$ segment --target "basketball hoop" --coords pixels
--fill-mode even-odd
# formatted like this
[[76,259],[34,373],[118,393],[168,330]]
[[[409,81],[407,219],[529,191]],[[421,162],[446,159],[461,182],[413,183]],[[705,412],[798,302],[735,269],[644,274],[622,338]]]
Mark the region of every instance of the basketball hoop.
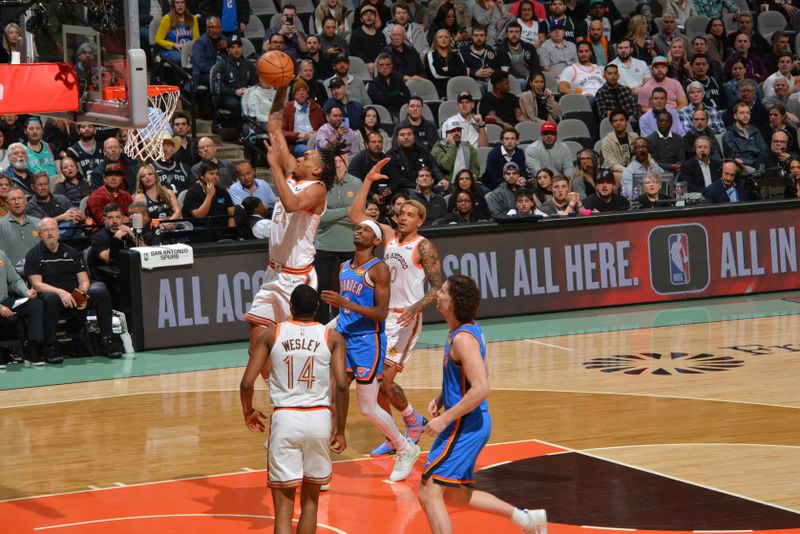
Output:
[[[149,124],[143,128],[135,128],[130,131],[123,151],[133,159],[143,162],[152,162],[163,158],[163,134],[169,130],[171,118],[177,106],[180,96],[180,90],[177,86],[157,85],[148,85],[148,116]],[[127,104],[127,89],[123,86],[113,86],[103,88],[103,99]]]

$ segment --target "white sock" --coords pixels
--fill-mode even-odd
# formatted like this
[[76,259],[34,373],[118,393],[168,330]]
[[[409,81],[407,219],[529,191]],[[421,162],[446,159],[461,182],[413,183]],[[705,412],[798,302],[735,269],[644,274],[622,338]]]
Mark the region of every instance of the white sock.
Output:
[[526,510],[519,508],[515,508],[512,514],[511,519],[513,522],[522,527],[527,527],[529,524],[529,517]]
[[356,390],[358,402],[361,413],[377,427],[381,430],[386,437],[394,444],[395,448],[399,454],[405,454],[411,450],[411,444],[401,433],[392,417],[376,403],[380,386],[376,380],[370,384],[363,384],[357,383]]

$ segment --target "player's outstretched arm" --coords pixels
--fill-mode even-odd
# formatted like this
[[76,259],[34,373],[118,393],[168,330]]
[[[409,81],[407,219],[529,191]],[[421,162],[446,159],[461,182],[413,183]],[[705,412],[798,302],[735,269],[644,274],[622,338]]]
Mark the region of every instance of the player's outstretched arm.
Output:
[[329,348],[332,354],[331,365],[331,383],[334,387],[334,396],[336,420],[336,428],[331,440],[330,448],[333,452],[342,453],[346,447],[345,431],[349,405],[349,384],[346,373],[346,364],[345,360],[346,350],[344,338],[337,331],[329,331],[328,336]]
[[373,266],[369,271],[369,275],[375,289],[374,306],[367,306],[355,303],[349,300],[344,299],[339,293],[329,290],[323,290],[321,294],[321,300],[325,303],[341,309],[344,308],[352,311],[369,319],[380,322],[385,320],[388,313],[389,293],[389,280],[390,282],[389,270],[385,263],[381,262]]
[[254,409],[252,403],[254,392],[254,385],[269,358],[269,353],[274,342],[275,332],[275,327],[270,327],[258,337],[252,355],[249,360],[240,384],[240,399],[246,426],[251,432],[263,432],[265,427],[262,421],[265,417],[263,413]]
[[[348,216],[354,224],[358,224],[363,221],[369,218],[366,212],[366,204],[372,184],[377,181],[384,180],[388,180],[388,176],[381,174],[381,170],[392,160],[389,158],[384,158],[376,163],[365,177],[363,182],[352,203],[348,211]],[[390,226],[379,223],[383,234],[383,242],[385,243],[394,236],[394,231]]]
[[322,184],[310,187],[296,194],[291,189],[287,181],[288,174],[282,164],[281,150],[288,152],[288,147],[280,148],[280,135],[270,133],[269,149],[267,157],[275,183],[275,191],[287,213],[303,211],[321,212],[327,196],[327,192]]
[[417,249],[417,254],[422,265],[429,288],[425,295],[417,302],[408,307],[403,313],[399,319],[399,324],[406,325],[410,323],[416,314],[421,312],[437,300],[437,294],[443,283],[440,260],[438,250],[432,242],[427,239],[423,239]]
[[485,364],[481,357],[479,340],[467,332],[460,332],[454,338],[450,352],[450,358],[460,363],[470,387],[459,402],[430,421],[426,427],[425,433],[435,436],[442,432],[449,424],[468,413],[480,405],[489,396],[489,388],[488,377]]

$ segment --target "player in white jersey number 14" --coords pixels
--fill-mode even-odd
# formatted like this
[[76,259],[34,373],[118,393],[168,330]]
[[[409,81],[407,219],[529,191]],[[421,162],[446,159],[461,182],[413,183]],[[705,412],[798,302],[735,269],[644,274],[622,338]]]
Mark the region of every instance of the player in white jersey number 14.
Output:
[[[437,291],[442,285],[441,265],[438,252],[432,242],[416,233],[426,219],[426,208],[417,201],[411,200],[402,205],[396,230],[387,225],[380,225],[385,245],[384,260],[390,270],[390,293],[389,312],[386,322],[387,352],[378,402],[383,409],[390,413],[392,406],[402,414],[406,427],[406,436],[414,442],[418,442],[426,421],[409,403],[403,390],[395,381],[396,374],[403,371],[421,331],[423,310],[436,302]],[[370,188],[375,181],[388,179],[380,172],[390,159],[384,159],[377,163],[367,175],[349,210],[350,219],[357,224],[369,218],[365,211],[367,198]],[[389,438],[370,453],[374,456],[396,453]],[[426,280],[429,285],[428,291],[423,290]]]
[[[332,469],[329,450],[340,454],[346,448],[345,429],[349,401],[345,359],[345,342],[340,334],[325,327],[314,319],[318,304],[318,293],[309,285],[299,285],[290,296],[291,319],[268,328],[258,337],[240,385],[240,396],[246,427],[253,432],[264,432],[263,413],[253,408],[254,383],[265,369],[269,369],[269,391],[273,410],[268,441],[268,485],[271,490],[275,512],[275,533],[291,534],[296,489],[301,486],[301,511],[297,533],[315,533],[318,503],[321,487],[331,481]],[[331,419],[330,404],[332,383],[335,387],[335,432]]]

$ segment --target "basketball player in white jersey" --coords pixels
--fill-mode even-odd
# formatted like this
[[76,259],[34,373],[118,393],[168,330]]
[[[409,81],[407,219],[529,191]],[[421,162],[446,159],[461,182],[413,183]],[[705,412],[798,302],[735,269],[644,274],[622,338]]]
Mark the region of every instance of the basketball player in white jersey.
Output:
[[321,217],[326,208],[327,192],[331,189],[336,173],[335,157],[343,153],[341,148],[332,145],[329,149],[307,151],[304,155],[296,159],[292,155],[282,131],[281,109],[285,102],[286,87],[277,92],[272,108],[268,128],[270,141],[268,145],[268,160],[274,179],[278,200],[274,207],[269,242],[269,261],[262,285],[245,317],[250,324],[250,351],[251,355],[256,340],[264,329],[286,319],[289,313],[289,297],[294,288],[301,284],[309,284],[316,289],[317,281],[313,265],[315,253],[314,241]]
[[[409,403],[403,390],[394,380],[398,372],[402,372],[408,361],[422,328],[422,311],[436,302],[438,291],[442,284],[441,265],[437,248],[428,240],[416,233],[424,223],[426,215],[425,207],[417,201],[411,200],[402,205],[396,230],[387,225],[380,224],[383,233],[384,251],[384,261],[389,268],[391,280],[391,291],[388,314],[385,327],[388,347],[384,367],[379,399],[380,406],[390,413],[392,405],[402,414],[406,427],[406,436],[417,443],[427,421]],[[349,210],[350,219],[357,224],[369,218],[365,210],[369,189],[375,181],[388,179],[380,171],[389,162],[388,158],[377,163],[367,175]],[[391,440],[387,439],[370,453],[374,456],[392,454],[396,452]],[[430,288],[425,293],[424,284],[427,280]]]
[[[341,335],[314,320],[318,304],[318,293],[309,285],[300,285],[292,291],[290,304],[292,319],[267,328],[258,338],[240,385],[240,397],[246,425],[251,432],[264,432],[263,413],[253,408],[254,383],[264,368],[270,368],[269,379],[270,400],[273,406],[268,443],[268,485],[271,490],[275,512],[275,534],[291,534],[296,488],[301,486],[301,513],[296,532],[305,534],[316,532],[318,504],[321,486],[332,479],[332,466],[328,449],[339,454],[346,448],[345,429],[348,407],[348,383],[345,368],[345,343]],[[336,430],[332,432],[330,405],[332,382],[335,388]]]

